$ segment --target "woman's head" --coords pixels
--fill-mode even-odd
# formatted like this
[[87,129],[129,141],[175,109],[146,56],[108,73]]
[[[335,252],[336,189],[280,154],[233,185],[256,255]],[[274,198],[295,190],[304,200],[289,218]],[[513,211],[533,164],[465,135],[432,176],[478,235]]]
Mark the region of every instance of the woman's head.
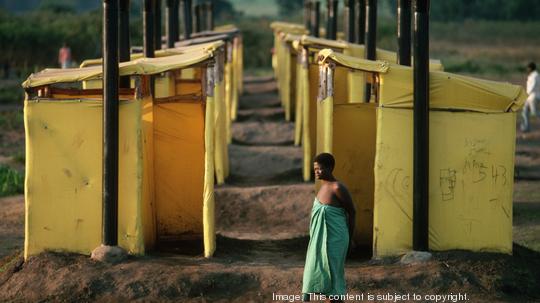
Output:
[[316,179],[327,180],[325,179],[330,179],[332,176],[332,172],[334,168],[335,164],[335,160],[331,153],[322,153],[318,155],[317,155],[314,160],[314,171]]

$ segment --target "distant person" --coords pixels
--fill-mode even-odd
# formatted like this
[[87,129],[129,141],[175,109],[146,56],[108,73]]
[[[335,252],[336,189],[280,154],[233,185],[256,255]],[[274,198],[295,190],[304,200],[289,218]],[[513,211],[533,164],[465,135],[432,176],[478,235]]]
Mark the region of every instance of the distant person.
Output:
[[355,211],[351,197],[347,188],[334,177],[332,173],[335,165],[334,157],[328,153],[323,153],[316,156],[314,160],[314,167],[315,177],[322,182],[314,201],[310,221],[310,239],[307,252],[303,278],[303,285],[302,289],[303,301],[320,300],[322,294],[331,302],[343,302],[338,296],[346,294],[345,272],[344,267],[347,254],[354,231],[355,217]]
[[60,48],[58,57],[58,61],[62,69],[69,68],[71,65],[71,50],[67,45],[66,43],[63,43],[63,46]]
[[536,65],[533,61],[527,65],[528,76],[526,90],[528,97],[523,108],[522,113],[522,117],[521,130],[524,132],[530,132],[529,115],[529,110],[532,116],[537,116],[538,114],[536,110],[536,104],[540,99],[540,80],[536,69]]

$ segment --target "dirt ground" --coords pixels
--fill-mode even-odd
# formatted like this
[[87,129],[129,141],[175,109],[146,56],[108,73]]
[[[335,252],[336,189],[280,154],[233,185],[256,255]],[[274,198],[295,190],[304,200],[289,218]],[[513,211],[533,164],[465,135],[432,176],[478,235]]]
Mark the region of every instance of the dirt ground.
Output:
[[[0,302],[292,302],[290,295],[300,295],[303,268],[308,240],[309,214],[313,200],[313,184],[301,182],[301,153],[299,148],[292,146],[293,125],[284,121],[275,90],[275,83],[268,79],[248,79],[245,96],[241,99],[238,122],[233,125],[234,141],[230,148],[232,174],[227,184],[216,189],[217,249],[214,258],[206,259],[198,253],[194,255],[180,254],[170,251],[153,252],[146,257],[130,257],[127,261],[114,265],[101,264],[83,255],[46,252],[23,262],[22,253],[24,229],[24,198],[20,196],[0,199]],[[399,302],[436,302],[425,295],[467,295],[468,302],[540,302],[540,122],[537,118],[533,126],[535,131],[526,135],[518,133],[516,152],[516,170],[514,216],[514,252],[512,256],[499,254],[456,251],[434,253],[433,260],[420,264],[402,266],[397,258],[371,260],[358,253],[346,262],[346,276],[350,295],[364,295],[364,302],[391,302],[380,300],[368,300],[368,295],[421,295],[421,300],[407,300]]]

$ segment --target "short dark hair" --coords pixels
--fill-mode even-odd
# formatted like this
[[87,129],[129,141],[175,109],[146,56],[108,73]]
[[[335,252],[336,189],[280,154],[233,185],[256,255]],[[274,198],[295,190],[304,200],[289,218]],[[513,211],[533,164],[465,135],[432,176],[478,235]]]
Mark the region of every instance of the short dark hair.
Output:
[[314,162],[315,162],[324,166],[332,170],[334,169],[335,164],[335,160],[332,154],[328,153],[321,153],[315,157]]
[[536,64],[534,62],[530,62],[527,66],[529,68],[534,71],[535,69],[536,71]]

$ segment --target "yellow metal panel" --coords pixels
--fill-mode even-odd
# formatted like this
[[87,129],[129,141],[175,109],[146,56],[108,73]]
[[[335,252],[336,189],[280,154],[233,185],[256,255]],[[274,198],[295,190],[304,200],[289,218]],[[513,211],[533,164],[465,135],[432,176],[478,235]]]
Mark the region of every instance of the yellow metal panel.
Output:
[[205,113],[203,103],[166,103],[154,106],[153,112],[154,120],[154,150],[155,192],[158,238],[174,238],[186,234],[203,234],[203,217],[202,208],[205,165],[204,137],[204,117]]
[[374,169],[376,134],[376,105],[371,103],[361,103],[357,104],[335,104],[333,110],[332,152],[336,160],[334,175],[347,186],[351,194],[356,210],[356,219],[355,238],[356,244],[371,247],[373,235],[373,210],[374,188]]
[[[76,100],[54,101],[40,100],[40,102],[25,101],[26,157],[25,198],[26,202],[25,257],[36,254],[44,250],[68,251],[88,254],[101,243],[102,159],[102,103],[98,101],[82,101]],[[118,235],[119,245],[134,254],[144,254],[144,243],[141,216],[141,206],[143,202],[142,175],[143,165],[141,113],[141,100],[120,103],[119,182],[119,210]]]
[[[512,203],[516,113],[491,114],[468,112],[454,112],[430,111],[429,206],[429,241],[430,249],[437,250],[460,249],[512,253]],[[412,110],[401,109],[379,108],[377,112],[377,147],[375,163],[374,241],[374,256],[395,255],[412,249],[412,140]]]

